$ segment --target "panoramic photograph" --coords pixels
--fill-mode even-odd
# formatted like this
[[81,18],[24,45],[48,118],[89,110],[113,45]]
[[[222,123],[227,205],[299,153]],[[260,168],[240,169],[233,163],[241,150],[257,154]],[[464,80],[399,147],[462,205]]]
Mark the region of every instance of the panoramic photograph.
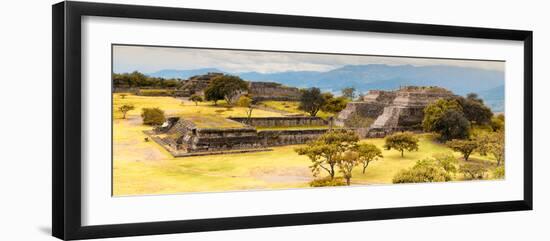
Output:
[[352,186],[388,185],[478,181],[496,181],[505,179],[504,136],[505,128],[505,62],[496,60],[475,60],[410,56],[389,56],[334,53],[316,53],[113,44],[112,50],[112,196],[122,196],[267,190],[309,188],[344,188]]

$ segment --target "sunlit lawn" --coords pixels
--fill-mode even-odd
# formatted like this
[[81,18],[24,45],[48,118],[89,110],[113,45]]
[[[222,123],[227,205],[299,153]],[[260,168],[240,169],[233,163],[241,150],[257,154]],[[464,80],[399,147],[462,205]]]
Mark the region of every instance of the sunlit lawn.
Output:
[[[115,107],[126,102],[136,105],[136,110],[130,112],[127,119],[123,120],[119,113],[115,110],[113,154],[113,192],[115,196],[125,195],[164,194],[191,192],[211,192],[244,190],[291,188],[306,188],[313,178],[309,169],[311,162],[307,157],[297,155],[294,150],[297,146],[272,147],[273,151],[220,155],[174,158],[160,146],[154,142],[144,140],[146,136],[142,131],[151,129],[151,127],[141,125],[140,107],[159,107],[169,113],[195,117],[205,115],[212,117],[237,116],[244,114],[244,109],[236,107],[226,112],[218,113],[214,110],[227,108],[212,107],[209,102],[198,105],[186,101],[183,106],[180,100],[169,97],[150,97],[128,96],[123,99],[115,95]],[[416,152],[405,152],[405,157],[401,157],[399,151],[383,150],[384,158],[370,164],[365,174],[361,174],[361,168],[357,167],[353,172],[352,185],[365,184],[388,184],[399,170],[413,166],[416,161],[440,153],[451,152],[448,148],[433,141],[430,135],[420,135],[420,150]],[[255,116],[276,116],[280,114],[265,111],[255,110]],[[383,139],[368,139],[361,141],[372,143],[383,149]],[[473,159],[488,159],[477,155],[471,155]],[[458,157],[459,153],[453,153]]]
[[[263,101],[259,104],[266,107],[284,111],[292,113],[297,113],[309,116],[309,114],[303,111],[298,109],[299,103],[300,102],[294,101]],[[321,111],[319,111],[316,116],[323,118],[327,118],[331,116],[332,116],[332,114]]]
[[[129,104],[134,105],[135,109],[129,112],[128,115],[133,116],[139,116],[142,108],[152,108],[157,107],[165,111],[166,115],[170,115],[191,116],[189,117],[209,115],[223,117],[245,117],[247,116],[246,112],[247,108],[241,107],[233,107],[229,108],[224,105],[223,101],[219,101],[218,106],[214,106],[211,102],[199,102],[197,107],[194,102],[178,99],[171,97],[156,97],[129,95],[122,98],[120,94],[114,94],[113,99],[113,113],[115,119],[121,118],[122,114],[118,110],[119,105]],[[252,117],[271,117],[282,116],[282,114],[258,109],[252,111]]]

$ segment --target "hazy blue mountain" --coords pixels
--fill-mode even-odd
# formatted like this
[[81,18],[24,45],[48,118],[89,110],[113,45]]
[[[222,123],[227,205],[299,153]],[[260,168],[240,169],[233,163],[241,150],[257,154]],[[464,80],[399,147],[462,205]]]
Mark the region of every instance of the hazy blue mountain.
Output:
[[504,89],[504,85],[502,85],[488,90],[482,91],[478,93],[479,95],[492,110],[496,112],[504,112],[504,96],[505,94]]
[[155,72],[151,73],[147,73],[147,75],[154,77],[171,78],[177,78],[186,79],[193,76],[197,75],[201,75],[210,72],[224,72],[214,68],[204,68],[200,69],[184,70],[168,69],[162,70]]
[[336,91],[349,86],[352,86],[361,91],[366,91],[372,89],[394,89],[404,85],[409,85],[438,86],[447,88],[461,95],[472,92],[478,92],[496,87],[502,85],[504,81],[504,76],[503,72],[471,68],[447,66],[425,66],[417,67],[410,65],[393,66],[376,64],[368,65],[344,66],[337,69],[325,72],[304,71],[296,72],[289,72],[262,74],[254,72],[238,74],[245,79],[257,81],[269,81],[278,82],[286,85],[300,87],[309,87],[314,86],[322,89]]
[[[473,68],[439,65],[427,66],[370,64],[368,65],[349,65],[325,72],[317,71],[291,71],[272,73],[246,72],[240,73],[231,73],[247,80],[252,81],[275,82],[290,86],[303,88],[310,87],[317,87],[323,90],[338,93],[344,87],[355,87],[358,91],[363,92],[373,89],[391,90],[406,85],[429,86],[438,86],[446,88],[461,96],[473,92],[478,94],[487,101],[496,112],[503,109],[503,98],[504,72]],[[153,76],[172,78],[176,77],[184,79],[194,75],[210,72],[223,72],[213,68],[190,70],[164,70],[149,74]]]

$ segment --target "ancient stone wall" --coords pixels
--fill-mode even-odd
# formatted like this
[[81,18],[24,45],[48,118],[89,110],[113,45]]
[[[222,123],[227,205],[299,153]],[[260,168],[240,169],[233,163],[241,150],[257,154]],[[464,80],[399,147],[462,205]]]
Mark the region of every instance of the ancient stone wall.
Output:
[[137,94],[139,92],[139,88],[135,87],[113,87],[112,92],[113,93],[128,93]]
[[374,119],[381,115],[386,104],[370,101],[368,102],[351,102],[347,104],[345,109],[341,111],[335,120],[335,125],[342,127],[346,125],[347,120],[353,118],[353,115],[357,115],[363,118],[370,118]]
[[316,139],[321,135],[327,132],[329,129],[311,129],[307,130],[269,130],[259,131],[258,135],[263,146],[279,146],[286,145],[303,144]]
[[319,126],[328,125],[328,122],[322,118],[316,117],[297,116],[295,117],[256,117],[248,119],[248,118],[233,117],[229,118],[229,119],[249,125],[257,127],[282,127],[305,126]]
[[249,87],[249,93],[258,101],[272,100],[277,101],[298,101],[301,96],[300,90],[298,88],[283,86],[282,84],[270,82],[250,82]]

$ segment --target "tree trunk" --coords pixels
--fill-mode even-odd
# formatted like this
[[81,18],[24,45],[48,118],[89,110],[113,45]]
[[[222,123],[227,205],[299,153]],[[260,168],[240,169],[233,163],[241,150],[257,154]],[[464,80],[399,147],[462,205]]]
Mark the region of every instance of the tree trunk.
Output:
[[351,178],[350,177],[346,177],[346,182],[349,187],[350,185],[350,180]]
[[362,173],[365,174],[366,169],[368,166],[368,161],[364,166],[363,164],[363,168]]
[[401,157],[404,157],[404,150],[401,150]]
[[126,119],[126,112],[123,112],[123,119]]
[[334,179],[335,173],[334,169],[334,165],[330,165],[331,171],[330,172],[331,180]]

